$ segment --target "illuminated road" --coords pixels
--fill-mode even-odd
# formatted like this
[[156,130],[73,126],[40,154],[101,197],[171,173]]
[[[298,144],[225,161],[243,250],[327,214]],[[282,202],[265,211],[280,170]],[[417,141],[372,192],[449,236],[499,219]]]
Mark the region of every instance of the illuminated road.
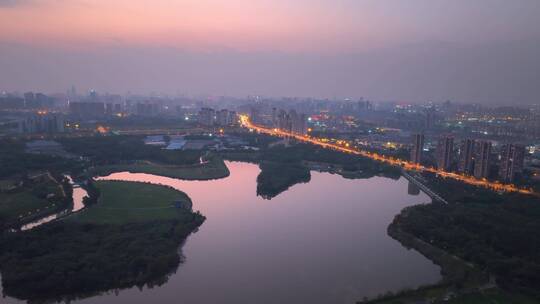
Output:
[[492,182],[485,179],[480,179],[470,176],[463,175],[458,173],[442,171],[432,167],[428,167],[395,158],[357,149],[350,148],[347,144],[341,145],[324,141],[320,139],[288,132],[278,129],[273,129],[255,125],[249,121],[249,117],[241,114],[240,119],[242,126],[256,131],[262,133],[274,136],[294,138],[299,141],[314,144],[326,148],[335,150],[346,153],[353,154],[369,158],[377,161],[404,168],[406,170],[411,170],[421,172],[429,172],[434,173],[444,178],[449,178],[461,181],[465,183],[490,189],[495,191],[508,192],[516,192],[526,194],[539,195],[531,190],[520,188],[512,184],[504,184],[500,182]]

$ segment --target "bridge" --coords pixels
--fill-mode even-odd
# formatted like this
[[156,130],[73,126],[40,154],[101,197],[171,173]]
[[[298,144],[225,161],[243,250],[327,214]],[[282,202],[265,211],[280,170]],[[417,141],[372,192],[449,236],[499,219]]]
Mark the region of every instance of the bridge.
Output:
[[440,203],[446,204],[450,204],[446,200],[426,186],[413,176],[408,173],[405,169],[402,169],[402,175],[408,180],[419,188],[425,193],[432,198],[433,201],[442,202]]

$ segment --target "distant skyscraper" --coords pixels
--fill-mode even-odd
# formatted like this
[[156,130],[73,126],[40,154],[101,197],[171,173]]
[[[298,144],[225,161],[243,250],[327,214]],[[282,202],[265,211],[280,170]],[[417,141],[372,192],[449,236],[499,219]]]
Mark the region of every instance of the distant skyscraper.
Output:
[[49,113],[45,114],[34,114],[30,115],[23,119],[18,122],[18,133],[60,133],[65,131],[65,120],[64,115],[55,113]]
[[415,134],[413,137],[413,147],[411,151],[411,162],[418,164],[420,164],[422,160],[423,149],[424,143],[424,135],[422,134]]
[[232,123],[231,118],[230,112],[228,110],[224,109],[223,109],[216,112],[216,123],[220,126],[227,126],[231,124]]
[[491,154],[492,145],[490,141],[481,141],[476,143],[474,161],[475,165],[474,166],[474,176],[478,178],[487,178],[489,174]]
[[250,117],[251,121],[255,123],[259,123],[261,122],[260,111],[258,107],[254,106],[252,106],[250,112]]
[[424,112],[426,113],[425,122],[425,128],[428,130],[434,127],[436,118],[435,108],[429,108]]
[[102,117],[105,113],[105,106],[103,102],[70,102],[69,109],[71,114],[80,118],[95,118]]
[[142,116],[155,116],[159,114],[160,110],[160,104],[158,104],[154,102],[140,102],[136,104],[136,114]]
[[105,114],[108,115],[112,115],[113,113],[114,105],[111,103],[106,103],[105,106]]
[[35,96],[33,92],[26,92],[25,94],[24,92],[24,96],[25,106],[28,108],[33,108],[32,104],[33,105],[35,100]]
[[272,109],[272,127],[277,127],[278,125],[277,109],[274,106]]
[[472,139],[466,139],[461,142],[459,158],[458,168],[459,172],[466,174],[472,175],[474,167],[474,153],[475,141]]
[[277,115],[277,119],[278,123],[277,127],[282,130],[289,131],[290,131],[291,128],[290,123],[289,114],[287,114],[285,110],[281,109],[280,109]]
[[436,154],[437,165],[438,169],[447,171],[451,168],[453,149],[453,145],[454,139],[450,136],[445,136],[440,138],[438,142]]
[[307,133],[307,116],[304,114],[300,114],[293,110],[292,109],[289,113],[291,121],[291,130],[293,133],[302,134],[302,135]]
[[214,109],[210,108],[201,108],[200,112],[199,110],[198,121],[199,123],[206,126],[213,126],[215,119],[215,113]]
[[525,153],[525,149],[523,146],[511,144],[507,144],[502,147],[501,156],[501,161],[499,171],[499,176],[502,181],[510,182],[514,181],[515,177],[523,171],[523,166]]

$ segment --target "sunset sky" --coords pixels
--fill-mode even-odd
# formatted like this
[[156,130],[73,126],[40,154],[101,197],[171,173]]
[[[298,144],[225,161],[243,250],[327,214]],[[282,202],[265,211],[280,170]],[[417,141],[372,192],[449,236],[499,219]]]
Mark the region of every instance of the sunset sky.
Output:
[[26,90],[63,91],[73,84],[81,88],[122,93],[126,91],[230,95],[260,94],[273,96],[366,97],[374,98],[417,101],[454,99],[471,102],[506,102],[534,103],[540,100],[540,82],[538,56],[540,48],[540,0],[418,0],[402,1],[380,0],[166,0],[143,1],[131,0],[0,0],[0,90]]

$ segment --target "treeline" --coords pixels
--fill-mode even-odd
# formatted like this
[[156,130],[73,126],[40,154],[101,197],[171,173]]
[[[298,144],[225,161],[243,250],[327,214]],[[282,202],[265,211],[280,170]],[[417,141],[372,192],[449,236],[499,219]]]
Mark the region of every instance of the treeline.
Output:
[[310,181],[311,177],[310,170],[306,167],[299,163],[287,163],[265,162],[261,162],[260,167],[261,171],[257,178],[257,194],[265,198],[270,199],[274,197],[298,183],[306,183]]
[[142,137],[136,136],[104,136],[96,135],[96,136],[80,138],[67,138],[60,140],[66,150],[77,155],[81,155],[90,159],[96,164],[102,165],[113,164],[125,161],[148,160],[175,165],[185,165],[197,163],[201,155],[201,151],[191,150],[184,151],[180,150],[167,150],[151,145],[145,145]]
[[289,147],[281,145],[261,150],[257,153],[257,157],[260,162],[268,161],[276,163],[295,164],[306,162],[322,163],[332,165],[341,168],[345,171],[349,172],[358,171],[363,171],[362,178],[367,178],[378,175],[393,178],[399,178],[400,174],[400,169],[356,155],[348,154],[308,144],[297,144]]
[[83,198],[83,203],[85,207],[87,207],[98,203],[98,200],[100,196],[100,191],[98,187],[95,184],[94,180],[92,178],[88,178],[85,183],[85,184],[81,186],[86,190],[87,194],[88,195]]
[[432,204],[415,206],[407,209],[393,221],[405,231],[412,234],[421,239],[475,264],[497,277],[497,283],[502,287],[510,291],[531,294],[540,298],[540,205],[537,197],[514,194],[508,194],[500,195],[487,190],[443,180],[437,179],[432,185],[448,200],[452,203],[448,205]]
[[42,171],[49,171],[55,174],[59,174],[65,172],[74,170],[82,165],[73,160],[49,155],[25,153],[25,143],[23,140],[5,139],[0,141],[0,179],[10,177],[16,175],[21,177],[31,172]]
[[174,271],[182,260],[178,252],[178,247],[192,231],[202,224],[204,217],[196,212],[179,220],[113,225],[82,224],[69,221],[62,221],[41,226],[31,231],[0,236],[0,262],[4,293],[9,296],[24,300],[35,301],[64,300],[104,291],[135,286],[152,285],[165,282],[167,275]]

